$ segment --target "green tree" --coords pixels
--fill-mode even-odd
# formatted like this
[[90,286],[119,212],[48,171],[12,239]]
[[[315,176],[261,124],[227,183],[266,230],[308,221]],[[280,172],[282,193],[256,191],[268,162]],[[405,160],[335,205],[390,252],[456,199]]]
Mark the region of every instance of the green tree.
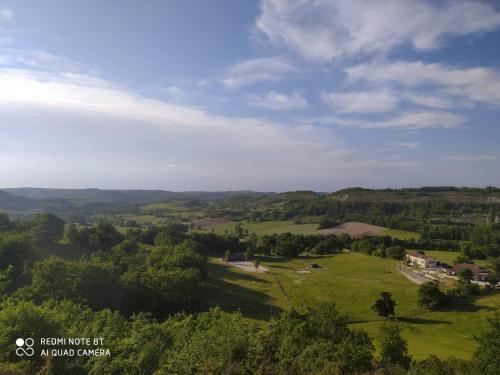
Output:
[[250,248],[247,248],[245,251],[244,255],[246,260],[248,261],[253,259],[255,254],[254,255],[254,250]]
[[379,333],[380,353],[380,362],[384,368],[396,367],[398,366],[405,369],[409,368],[411,361],[411,357],[408,353],[408,347],[407,342],[401,335],[401,328],[396,325],[392,325],[384,324],[380,329]]
[[169,223],[161,228],[160,232],[156,236],[154,242],[156,246],[166,246],[175,245],[185,240],[187,236],[188,226],[178,223]]
[[14,266],[10,265],[4,270],[0,270],[0,303],[3,301],[6,295],[5,293],[7,286],[8,285],[10,281],[9,279],[9,275],[12,271]]
[[387,257],[390,257],[394,259],[403,260],[405,259],[406,251],[402,246],[393,246],[389,247],[385,250]]
[[490,319],[488,329],[480,335],[479,335],[477,339],[479,346],[474,354],[473,358],[479,370],[479,373],[486,375],[496,375],[500,374],[500,321],[497,314],[494,318]]
[[249,372],[255,374],[301,375],[306,374],[359,374],[368,372],[371,368],[373,346],[370,337],[364,332],[350,329],[347,324],[347,318],[337,310],[334,303],[323,303],[308,309],[303,314],[294,310],[281,313],[277,319],[273,319],[270,324],[254,336],[249,351]]
[[498,284],[500,280],[499,276],[495,272],[491,272],[486,276],[485,281],[488,282],[491,288],[495,288]]
[[385,291],[380,293],[380,298],[376,300],[372,307],[372,308],[379,316],[388,317],[395,315],[395,310],[396,302],[392,298],[391,293]]
[[10,220],[9,216],[5,213],[4,212],[0,212],[0,232],[9,228],[10,224]]
[[421,307],[432,310],[440,306],[444,301],[445,295],[439,288],[439,284],[436,282],[427,282],[419,286],[418,293],[418,303]]
[[49,213],[41,213],[36,215],[32,218],[30,223],[31,227],[31,232],[34,234],[36,242],[44,244],[53,242],[57,242],[63,238],[64,230],[64,226],[65,222],[61,219],[54,215]]
[[468,283],[470,283],[471,280],[473,280],[474,276],[473,272],[469,269],[466,268],[459,271],[457,274],[459,282]]
[[445,359],[441,359],[434,355],[432,355],[421,361],[412,362],[412,364],[408,375],[475,375],[478,373],[473,370],[473,366],[470,362],[452,357]]

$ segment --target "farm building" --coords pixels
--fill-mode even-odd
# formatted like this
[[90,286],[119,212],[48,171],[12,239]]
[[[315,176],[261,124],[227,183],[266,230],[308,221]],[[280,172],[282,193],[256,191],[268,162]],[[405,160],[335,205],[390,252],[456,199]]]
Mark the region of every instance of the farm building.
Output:
[[410,252],[406,254],[406,259],[408,263],[412,266],[414,266],[424,268],[436,268],[437,266],[437,260],[434,258],[430,256],[426,256],[426,255],[420,252]]
[[474,279],[477,281],[484,281],[486,277],[489,273],[489,270],[485,268],[479,266],[475,264],[461,263],[456,265],[447,272],[451,275],[457,275],[461,270],[468,269],[474,274]]

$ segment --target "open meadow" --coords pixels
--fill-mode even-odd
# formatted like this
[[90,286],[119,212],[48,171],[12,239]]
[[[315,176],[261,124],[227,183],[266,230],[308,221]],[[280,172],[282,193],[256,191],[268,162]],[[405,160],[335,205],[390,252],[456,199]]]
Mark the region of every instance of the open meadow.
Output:
[[[397,303],[396,310],[397,319],[390,320],[390,324],[400,324],[403,328],[403,336],[408,339],[410,352],[416,358],[420,359],[433,354],[443,357],[452,356],[469,359],[476,347],[475,337],[487,324],[487,317],[492,316],[500,304],[500,293],[494,293],[483,295],[472,303],[454,307],[444,311],[425,311],[417,305],[417,286],[398,273],[398,261],[355,253],[345,253],[332,256],[309,258],[304,257],[290,260],[261,259],[261,264],[270,269],[268,273],[248,273],[226,264],[219,259],[211,258],[209,265],[211,280],[208,286],[207,293],[211,305],[219,305],[228,311],[240,309],[246,317],[259,321],[265,321],[278,314],[280,310],[293,308],[301,310],[316,302],[331,300],[335,301],[341,311],[348,314],[352,327],[362,329],[375,336],[380,325],[386,321],[371,310],[371,306],[381,291],[390,291]],[[312,263],[318,263],[322,268],[312,269],[308,266]],[[309,269],[311,273],[298,273],[304,269]]]

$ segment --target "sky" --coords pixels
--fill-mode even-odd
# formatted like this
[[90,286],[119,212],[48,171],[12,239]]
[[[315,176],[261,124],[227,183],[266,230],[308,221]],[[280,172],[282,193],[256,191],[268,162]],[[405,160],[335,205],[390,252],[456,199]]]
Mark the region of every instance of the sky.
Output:
[[500,186],[500,3],[495,1],[460,0],[269,0],[253,1],[215,0],[83,1],[47,0],[42,2],[0,0],[0,187],[105,188],[125,189],[290,191],[301,190],[331,191],[354,186],[385,188],[447,185],[478,186]]

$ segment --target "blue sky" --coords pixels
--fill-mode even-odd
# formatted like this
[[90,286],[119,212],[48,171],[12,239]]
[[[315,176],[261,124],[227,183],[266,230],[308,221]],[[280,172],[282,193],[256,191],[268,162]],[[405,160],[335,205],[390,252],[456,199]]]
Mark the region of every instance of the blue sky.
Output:
[[43,1],[0,1],[0,186],[135,188],[177,190],[240,190],[280,191],[302,189],[330,191],[349,186],[398,187],[433,185],[486,186],[500,184],[500,5],[493,1],[338,0],[186,1]]

